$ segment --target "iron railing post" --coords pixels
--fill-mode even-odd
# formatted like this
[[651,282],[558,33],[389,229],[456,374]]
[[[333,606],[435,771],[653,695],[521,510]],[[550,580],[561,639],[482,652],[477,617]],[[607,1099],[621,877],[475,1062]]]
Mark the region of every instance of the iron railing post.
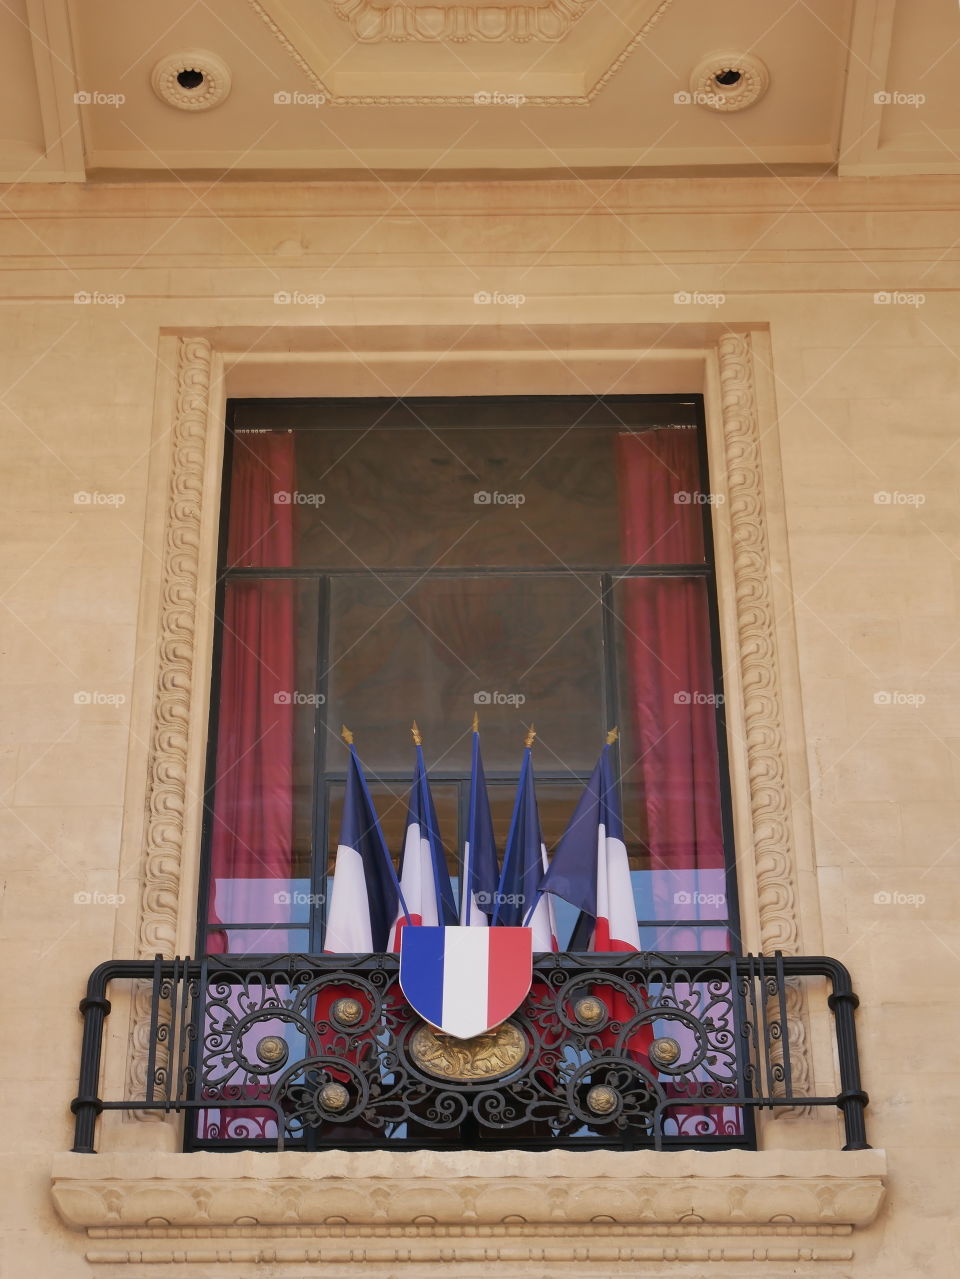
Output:
[[834,1015],[840,1078],[840,1090],[836,1102],[843,1113],[846,1141],[843,1150],[871,1149],[867,1141],[864,1111],[869,1099],[868,1094],[862,1089],[854,1012],[859,1005],[859,999],[853,990],[850,974],[844,965],[832,960],[828,962],[833,989],[827,1003]]
[[83,1019],[83,1028],[77,1097],[71,1102],[71,1110],[75,1117],[75,1129],[73,1151],[77,1153],[96,1153],[94,1144],[97,1118],[103,1108],[99,1094],[99,1082],[104,1022],[111,1009],[110,1001],[106,997],[106,987],[115,966],[109,962],[95,969],[88,982],[87,993],[78,1006]]

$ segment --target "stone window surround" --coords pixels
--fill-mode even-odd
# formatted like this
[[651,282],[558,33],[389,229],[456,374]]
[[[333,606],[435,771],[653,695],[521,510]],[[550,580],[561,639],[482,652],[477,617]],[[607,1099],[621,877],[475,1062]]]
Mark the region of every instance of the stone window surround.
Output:
[[[428,375],[447,359],[468,370],[456,393],[481,393],[489,361],[510,362],[520,393],[557,388],[550,326],[514,344],[505,325],[495,343],[459,341],[459,330],[442,331],[435,350],[410,351],[409,330],[353,329],[311,343],[309,329],[164,333],[160,339],[138,652],[144,674],[134,694],[123,861],[140,886],[117,930],[116,954],[128,954],[131,929],[141,958],[190,953],[194,940],[212,641],[224,412],[227,395],[384,394],[379,368],[408,368],[410,393],[433,394]],[[704,393],[712,490],[723,498],[713,510],[741,915],[746,949],[816,954],[822,947],[812,838],[806,804],[807,775],[779,456],[771,346],[765,327],[637,326],[635,334],[585,324],[574,347],[564,329],[560,357],[581,391],[590,389],[588,371],[635,368],[616,390]],[[208,1260],[280,1260],[279,1248],[226,1246],[239,1229],[264,1241],[294,1222],[309,1227],[318,1242],[288,1259],[333,1258],[320,1238],[348,1240],[401,1228],[421,1237],[419,1247],[376,1255],[384,1261],[439,1259],[469,1227],[442,1226],[428,1208],[404,1214],[410,1191],[411,1154],[178,1154],[179,1127],[149,1112],[104,1115],[99,1156],[58,1156],[53,1196],[64,1221],[97,1237],[134,1234],[142,1244],[118,1260],[137,1261],[145,1238],[217,1237]],[[838,1251],[768,1239],[764,1247],[718,1244],[719,1235],[842,1234],[873,1219],[883,1193],[883,1152],[839,1152],[837,1116],[779,1111],[760,1125],[762,1152],[595,1154],[599,1191],[610,1193],[618,1168],[647,1187],[609,1217],[606,1227],[571,1227],[564,1245],[538,1217],[509,1228],[487,1216],[487,1233],[523,1236],[524,1258],[573,1256],[592,1239],[589,1258],[685,1260],[708,1252],[627,1244],[622,1232],[709,1236],[717,1259],[842,1260]],[[554,1174],[552,1220],[563,1197],[575,1196],[572,1153],[485,1152],[459,1158],[464,1195],[507,1175],[518,1194]],[[833,1077],[828,1035],[809,1036],[809,1021],[824,1018],[823,1007],[792,992],[789,1007],[794,1076],[799,1091]],[[131,998],[128,1052],[108,1050],[105,1087],[117,1096],[123,1088],[142,1089],[148,1024],[142,995]],[[377,1160],[383,1176],[376,1213],[318,1217],[313,1189],[371,1174]],[[264,1210],[226,1219],[211,1204],[234,1201],[254,1177]],[[117,1000],[110,1033],[123,1039],[123,1000]],[[349,1246],[345,1252],[372,1263],[374,1254]],[[687,1208],[669,1208],[671,1185]],[[476,1256],[503,1256],[503,1241]],[[813,1143],[822,1150],[776,1149]],[[417,1173],[418,1196],[431,1188]],[[747,1188],[766,1185],[767,1200]]]

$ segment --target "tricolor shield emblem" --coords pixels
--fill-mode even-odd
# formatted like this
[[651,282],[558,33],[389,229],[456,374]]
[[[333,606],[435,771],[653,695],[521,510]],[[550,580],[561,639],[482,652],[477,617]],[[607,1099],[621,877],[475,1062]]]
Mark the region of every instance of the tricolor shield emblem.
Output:
[[532,929],[521,927],[462,927],[406,926],[401,933],[399,982],[404,996],[420,1017],[447,1034],[465,1040],[494,1028],[515,1012],[528,994],[532,980]]

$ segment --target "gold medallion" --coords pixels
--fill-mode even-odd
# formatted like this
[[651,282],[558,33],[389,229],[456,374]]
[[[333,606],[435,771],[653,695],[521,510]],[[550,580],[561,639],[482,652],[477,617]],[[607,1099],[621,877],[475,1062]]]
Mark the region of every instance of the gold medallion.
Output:
[[413,1061],[425,1072],[437,1078],[461,1082],[497,1079],[509,1073],[523,1063],[528,1051],[527,1041],[517,1026],[510,1022],[504,1022],[493,1030],[470,1039],[461,1040],[436,1031],[426,1023],[421,1024],[410,1037],[409,1050]]

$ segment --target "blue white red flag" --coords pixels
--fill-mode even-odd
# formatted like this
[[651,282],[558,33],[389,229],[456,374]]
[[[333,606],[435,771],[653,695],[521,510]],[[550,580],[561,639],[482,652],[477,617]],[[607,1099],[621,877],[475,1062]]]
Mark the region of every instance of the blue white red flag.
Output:
[[474,727],[471,779],[467,830],[464,848],[461,890],[460,923],[467,926],[487,926],[493,913],[499,874],[491,813],[480,749],[480,733]]
[[400,936],[405,924],[432,926],[457,923],[457,911],[421,746],[417,740],[416,751],[416,768],[410,795],[405,840],[401,861],[400,886],[405,909],[399,903],[393,929],[390,949],[395,952],[400,949]]
[[539,892],[548,896],[553,894],[577,907],[592,923],[588,944],[582,948],[597,952],[638,952],[641,947],[618,794],[613,779],[608,744],[604,748],[567,827],[555,850],[548,870],[540,882]]
[[326,926],[325,950],[335,953],[385,952],[399,907],[405,909],[396,875],[355,749],[351,743],[340,835]]
[[549,896],[538,896],[538,890],[548,865],[546,850],[542,838],[535,792],[531,745],[526,745],[491,925],[519,926],[527,924],[533,931],[533,946],[535,951],[557,951],[557,945],[553,903]]
[[404,929],[401,936],[399,981],[404,996],[418,1014],[446,1034],[465,1040],[494,1028],[511,1015],[525,999],[531,987],[533,940],[530,928],[471,928],[461,927],[425,927]]

